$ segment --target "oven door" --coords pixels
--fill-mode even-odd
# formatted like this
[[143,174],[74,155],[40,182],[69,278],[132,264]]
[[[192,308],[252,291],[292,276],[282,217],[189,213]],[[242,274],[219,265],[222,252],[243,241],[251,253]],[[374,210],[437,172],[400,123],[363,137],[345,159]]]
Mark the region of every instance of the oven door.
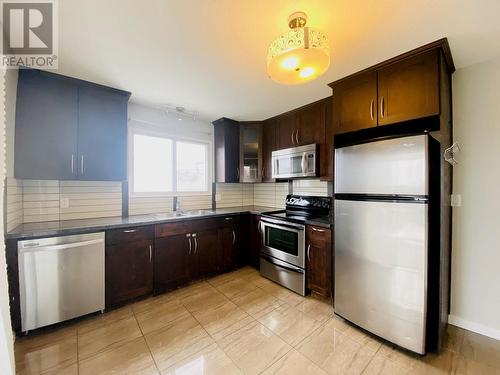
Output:
[[301,268],[305,268],[305,226],[280,220],[263,217],[261,219],[263,241],[262,254],[270,256]]

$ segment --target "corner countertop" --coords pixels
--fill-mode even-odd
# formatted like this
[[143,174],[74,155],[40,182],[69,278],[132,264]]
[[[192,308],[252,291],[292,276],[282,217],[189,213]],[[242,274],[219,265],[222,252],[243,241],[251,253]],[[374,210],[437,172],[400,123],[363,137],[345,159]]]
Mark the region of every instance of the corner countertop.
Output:
[[[183,216],[176,216],[175,213],[136,215],[125,217],[116,217],[58,221],[31,223],[22,224],[5,234],[5,240],[23,240],[47,237],[71,235],[87,233],[115,229],[167,223],[200,219],[212,217],[231,215],[252,214],[258,215],[270,211],[275,211],[276,208],[257,206],[245,206],[241,207],[221,208],[214,210],[207,210],[202,214]],[[331,223],[327,220],[311,220],[308,224],[321,226],[331,228]]]

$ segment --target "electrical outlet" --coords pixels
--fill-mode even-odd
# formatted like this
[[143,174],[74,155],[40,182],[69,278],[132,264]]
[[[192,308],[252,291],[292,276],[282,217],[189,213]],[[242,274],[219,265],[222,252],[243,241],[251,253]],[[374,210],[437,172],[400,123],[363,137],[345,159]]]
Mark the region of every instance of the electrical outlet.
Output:
[[462,196],[459,194],[452,194],[451,197],[451,206],[454,207],[461,207],[462,205]]
[[60,208],[69,208],[69,198],[61,198],[60,201]]
[[215,196],[215,201],[218,202],[221,200],[221,195],[220,193],[216,193]]

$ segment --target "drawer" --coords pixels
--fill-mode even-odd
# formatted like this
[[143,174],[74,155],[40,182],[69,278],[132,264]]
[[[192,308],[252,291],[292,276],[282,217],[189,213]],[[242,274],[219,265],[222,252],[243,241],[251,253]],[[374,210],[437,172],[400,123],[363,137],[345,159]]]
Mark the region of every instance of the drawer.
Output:
[[142,226],[140,227],[123,228],[119,229],[106,231],[106,244],[109,245],[141,240],[150,240],[154,238],[154,226]]
[[165,237],[182,234],[191,232],[191,227],[190,223],[180,222],[175,223],[159,224],[155,226],[155,237],[158,238]]
[[306,225],[306,240],[310,242],[322,242],[322,243],[330,241],[331,237],[331,229],[323,227],[310,225]]
[[240,216],[238,215],[229,215],[218,219],[219,221],[219,225],[223,227],[233,227],[238,225],[240,221]]
[[196,232],[200,231],[207,230],[217,229],[221,227],[221,222],[219,218],[208,218],[210,219],[194,220],[191,222],[192,228],[192,232]]

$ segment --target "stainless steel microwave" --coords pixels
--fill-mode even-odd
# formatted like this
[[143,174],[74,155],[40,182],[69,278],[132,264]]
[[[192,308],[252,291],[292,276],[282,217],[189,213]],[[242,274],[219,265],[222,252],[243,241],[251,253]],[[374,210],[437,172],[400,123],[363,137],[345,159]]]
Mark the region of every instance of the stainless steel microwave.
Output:
[[272,152],[272,177],[276,179],[287,178],[317,177],[318,167],[318,147],[315,143],[314,144],[306,145]]

